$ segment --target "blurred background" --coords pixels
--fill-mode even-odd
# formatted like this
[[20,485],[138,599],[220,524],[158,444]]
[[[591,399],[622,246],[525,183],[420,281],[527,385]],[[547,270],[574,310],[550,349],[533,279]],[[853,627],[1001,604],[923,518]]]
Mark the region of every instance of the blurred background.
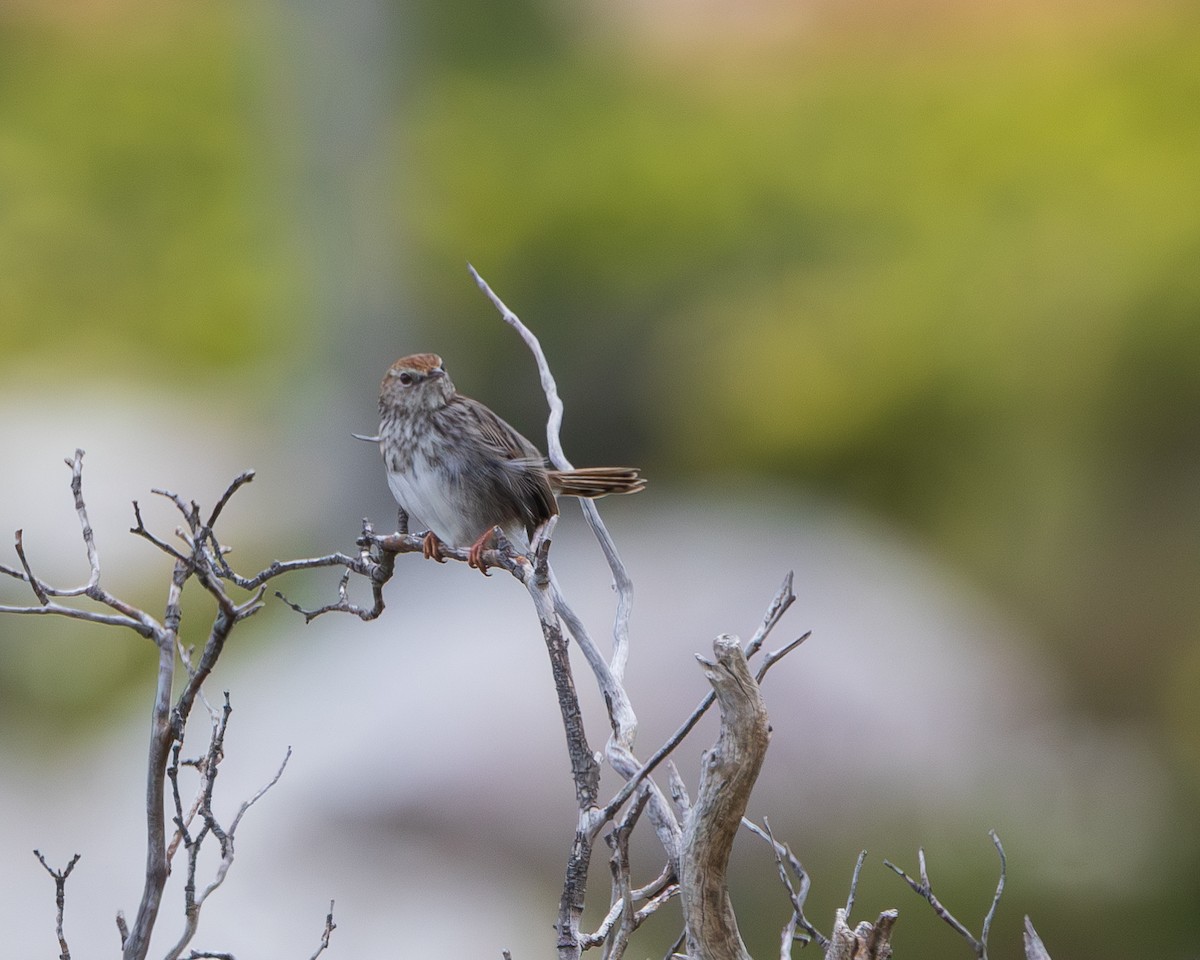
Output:
[[[260,472],[231,508],[226,537],[246,571],[273,558],[350,549],[363,515],[386,528],[395,516],[375,450],[348,437],[374,431],[377,381],[392,358],[421,350],[441,352],[457,384],[541,441],[545,408],[531,358],[466,276],[468,259],[541,337],[566,403],[565,446],[575,463],[638,463],[652,480],[647,493],[606,507],[639,589],[629,680],[648,755],[705,692],[691,656],[723,630],[749,635],[786,570],[796,568],[799,600],[777,639],[816,632],[766,683],[776,734],[755,806],[814,872],[810,917],[826,929],[863,846],[862,917],[898,905],[897,955],[963,957],[967,951],[879,861],[914,867],[923,843],[941,899],[976,931],[996,881],[989,827],[1007,842],[1010,888],[993,932],[993,957],[1018,958],[1021,914],[1030,913],[1054,957],[1195,956],[1189,918],[1200,909],[1200,10],[1174,0],[810,0],[560,2],[7,0],[0,13],[0,531],[23,527],[34,567],[65,582],[87,578],[61,457],[86,447],[89,502],[111,586],[157,613],[170,573],[149,547],[128,536],[130,501],[161,485],[209,505],[242,468]],[[545,956],[574,814],[557,715],[532,613],[516,584],[410,563],[393,585],[380,623],[325,620],[306,628],[276,603],[245,629],[215,682],[233,691],[228,803],[269,779],[288,743],[297,751],[288,775],[245,823],[239,857],[194,946],[284,957],[315,949],[328,899],[339,900],[332,955]],[[140,760],[154,656],[136,637],[39,618],[0,618],[0,916],[7,934],[53,945],[53,886],[27,851],[37,845],[53,862],[84,854],[68,889],[67,930],[86,956],[117,948],[111,915],[137,906]],[[770,956],[788,911],[770,860],[746,835],[739,848],[737,902],[751,951]],[[566,518],[557,544],[569,590],[604,638],[608,580],[575,517]],[[282,587],[310,606],[331,599],[336,579],[312,577]],[[478,914],[465,945],[460,922],[435,912],[467,896]],[[696,732],[679,762],[690,784],[711,726]],[[672,917],[649,932],[648,955],[673,941]],[[197,599],[187,618],[202,643],[205,605]],[[607,901],[607,869],[597,856],[595,899]],[[160,503],[147,512],[165,533],[176,523]],[[590,734],[598,747],[606,724],[593,701]],[[0,584],[0,602],[28,602],[14,584]]]

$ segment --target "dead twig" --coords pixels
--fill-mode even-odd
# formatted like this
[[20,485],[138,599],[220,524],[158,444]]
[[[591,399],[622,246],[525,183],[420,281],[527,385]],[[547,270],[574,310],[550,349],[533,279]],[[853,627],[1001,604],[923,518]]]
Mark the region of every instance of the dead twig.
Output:
[[[787,845],[776,840],[766,819],[761,828],[748,818],[743,818],[742,825],[771,846],[779,877],[787,892],[792,908],[792,914],[781,935],[781,959],[790,957],[792,943],[798,941],[803,945],[815,941],[823,950],[830,942],[805,916],[804,907],[811,885],[811,878],[799,860]],[[789,869],[796,879],[796,886],[788,874]],[[798,926],[803,933],[795,932]]]
[[965,940],[979,960],[987,960],[987,943],[991,925],[1003,893],[1006,877],[1006,858],[999,837],[992,829],[989,833],[1000,860],[999,878],[996,890],[982,925],[980,938],[976,938],[940,901],[934,893],[928,874],[925,855],[923,848],[918,849],[919,880],[915,879],[888,860],[884,860],[884,864],[902,878],[910,888],[928,902],[936,914]]
[[1034,928],[1030,919],[1027,915],[1024,920],[1023,942],[1026,956],[1026,960],[1052,960],[1041,939]]
[[76,853],[64,869],[56,870],[50,867],[41,852],[35,849],[33,853],[44,868],[55,881],[56,893],[56,933],[60,948],[59,960],[70,960],[70,951],[64,933],[65,887],[67,880],[82,855]]
[[[31,606],[0,605],[0,613],[55,616],[129,629],[154,642],[159,657],[147,758],[146,817],[146,868],[142,896],[132,925],[119,911],[117,920],[124,960],[145,960],[173,856],[181,842],[189,850],[189,876],[185,896],[186,929],[171,957],[178,957],[193,934],[201,904],[221,884],[232,862],[234,833],[246,811],[280,778],[283,766],[267,786],[243,804],[226,831],[212,812],[212,791],[221,757],[229,707],[214,722],[214,731],[206,756],[190,763],[179,759],[186,724],[197,698],[211,710],[201,692],[236,625],[261,610],[265,582],[293,569],[340,562],[340,557],[277,563],[252,578],[239,578],[224,559],[229,550],[219,542],[213,527],[234,494],[253,479],[253,471],[245,471],[230,483],[205,521],[198,505],[169,490],[153,491],[173,503],[183,521],[170,543],[147,528],[136,500],[132,532],[172,559],[173,567],[163,614],[158,619],[109,593],[103,586],[101,564],[83,492],[83,450],[65,462],[71,470],[71,488],[89,566],[89,580],[79,587],[55,587],[36,575],[20,530],[14,539],[19,568],[0,565],[0,572],[29,585],[38,603]],[[195,660],[180,638],[183,589],[194,579],[215,601],[216,611],[207,638]],[[195,888],[195,856],[203,839],[211,834],[221,843],[222,857],[215,879],[198,895]],[[185,814],[179,797],[179,766],[194,765],[202,778],[197,802]],[[176,835],[168,844],[165,800],[168,781],[175,810]],[[226,590],[229,583],[249,590],[248,599],[237,601]],[[184,664],[188,676],[175,696],[176,662]],[[97,609],[60,602],[83,597],[108,609]],[[198,816],[202,826],[194,838],[188,832]],[[65,882],[69,866],[55,882]]]
[[325,919],[325,924],[318,948],[311,956],[309,960],[315,960],[329,947],[331,935],[336,928],[336,924],[334,921],[334,901],[331,899],[328,913]]
[[825,954],[825,960],[890,960],[892,953],[890,938],[898,917],[897,910],[884,910],[873,924],[864,920],[851,929],[846,912],[842,907],[836,911],[833,932]]
[[714,643],[714,661],[698,658],[716,694],[721,713],[721,726],[716,743],[705,755],[699,789],[684,826],[684,842],[680,876],[688,955],[695,957],[750,960],[742,942],[726,886],[726,872],[733,841],[765,756],[771,733],[766,708],[737,637],[722,634]]
[[[167,955],[167,960],[178,958],[197,933],[202,906],[211,894],[222,885],[234,860],[234,842],[237,829],[247,811],[280,780],[291,756],[290,746],[276,774],[251,797],[243,802],[227,828],[222,827],[213,810],[213,795],[220,765],[224,757],[224,741],[232,709],[229,696],[226,691],[223,708],[215,720],[205,757],[183,764],[195,768],[200,777],[196,800],[190,813],[184,817],[178,786],[178,757],[181,743],[177,742],[174,748],[175,763],[168,769],[176,812],[175,818],[176,834],[169,849],[169,856],[181,841],[188,854],[184,909],[185,927],[177,943]],[[196,871],[199,853],[208,835],[215,837],[220,847],[221,857],[214,878],[197,894]],[[189,824],[197,815],[200,820],[200,830],[193,837],[189,831]]]
[[[641,781],[647,776],[668,756],[673,752],[704,715],[716,700],[716,694],[710,691],[693,712],[676,731],[628,780],[603,809],[602,814],[605,820],[610,819],[628,799]],[[794,575],[790,570],[769,605],[762,621],[745,652],[747,660],[755,654],[796,598],[793,591]],[[776,661],[808,637],[807,633],[775,656]],[[764,675],[770,664],[765,664],[762,671]]]

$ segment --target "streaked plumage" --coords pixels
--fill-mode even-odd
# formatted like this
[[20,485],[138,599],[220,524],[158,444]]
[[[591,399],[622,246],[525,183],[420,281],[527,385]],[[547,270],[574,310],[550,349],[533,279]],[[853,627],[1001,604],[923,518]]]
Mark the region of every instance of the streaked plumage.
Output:
[[[527,548],[536,530],[558,512],[555,495],[595,498],[612,493],[634,493],[645,485],[634,468],[587,468],[569,471],[549,470],[536,447],[483,404],[457,393],[437,354],[416,354],[399,360],[390,367],[381,384],[379,441],[392,493],[403,508],[427,527],[443,543],[455,548],[471,547],[473,560],[478,560],[488,535],[496,525],[520,548]],[[436,544],[426,543],[427,555],[437,556]]]

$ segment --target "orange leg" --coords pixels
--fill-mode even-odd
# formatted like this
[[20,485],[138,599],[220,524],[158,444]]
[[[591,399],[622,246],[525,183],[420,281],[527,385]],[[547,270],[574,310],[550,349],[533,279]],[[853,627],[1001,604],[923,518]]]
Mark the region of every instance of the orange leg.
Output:
[[496,540],[497,528],[493,527],[486,531],[473,543],[468,552],[468,563],[470,567],[477,568],[486,576],[491,576],[488,572],[488,565],[482,556],[485,551],[496,547]]
[[442,543],[431,530],[424,535],[422,546],[423,556],[427,559],[433,559],[440,563],[446,562],[441,553]]

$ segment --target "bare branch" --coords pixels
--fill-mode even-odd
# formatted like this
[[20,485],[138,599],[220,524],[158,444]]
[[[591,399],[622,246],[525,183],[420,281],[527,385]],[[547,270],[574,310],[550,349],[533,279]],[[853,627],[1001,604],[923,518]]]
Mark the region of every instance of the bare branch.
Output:
[[849,926],[845,909],[839,908],[836,913],[832,936],[824,960],[888,960],[893,956],[890,939],[898,914],[895,910],[884,910],[873,924],[865,921],[861,922],[852,930]]
[[[607,915],[594,934],[580,936],[580,945],[585,950],[607,941],[604,960],[619,960],[627,949],[630,936],[661,907],[679,894],[679,886],[675,879],[674,869],[669,863],[654,880],[640,888],[632,888],[631,881],[628,844],[633,830],[650,798],[649,792],[642,792],[605,840],[614,852],[609,864],[613,873],[613,902]],[[646,905],[635,911],[634,904],[644,901]]]
[[73,457],[64,461],[72,471],[71,487],[89,564],[90,576],[86,584],[74,588],[56,589],[36,580],[25,559],[21,543],[22,531],[16,531],[17,551],[24,569],[23,573],[0,563],[0,572],[31,584],[41,601],[42,595],[39,589],[47,595],[61,597],[85,595],[99,583],[99,560],[94,541],[94,535],[88,518],[87,511],[82,495],[82,462],[85,451],[77,449]]
[[25,554],[23,543],[23,531],[19,529],[14,534],[15,549],[25,574],[26,580],[30,585],[41,604],[46,607],[50,602],[46,589],[33,574]]
[[[635,930],[658,911],[663,906],[680,895],[680,886],[676,883],[671,883],[646,901],[646,905],[632,914],[632,925]],[[622,914],[623,901],[614,905],[595,933],[581,937],[581,948],[589,949],[602,943],[615,922]],[[637,891],[634,891],[633,899],[638,901]]]
[[[308,960],[316,960],[329,946],[333,931],[337,929],[337,925],[334,920],[334,901],[331,899],[329,910],[325,919],[325,924],[317,950],[311,956]],[[194,950],[181,960],[236,960],[233,954]]]
[[848,897],[846,903],[845,912],[848,919],[852,914],[857,894],[857,887],[863,865],[867,856],[867,850],[863,849],[859,855],[852,876]]
[[783,647],[769,653],[764,658],[755,676],[756,682],[761,683],[772,666],[805,642],[811,635],[811,630],[806,632]]
[[124,627],[146,636],[150,636],[150,631],[139,621],[125,616],[108,614],[91,610],[81,610],[52,602],[46,605],[31,607],[0,605],[0,614],[61,616],[65,618],[104,625]]
[[[610,819],[628,799],[641,781],[647,776],[676,748],[699,721],[715,701],[715,693],[710,692],[671,737],[635,772],[602,811],[604,819]],[[790,570],[769,605],[762,621],[746,650],[745,654],[748,659],[758,650],[795,599],[793,590],[794,574]],[[776,661],[808,637],[807,633],[775,655]],[[762,670],[763,676],[770,664]]]
[[331,899],[328,913],[325,920],[325,925],[318,949],[311,955],[310,960],[316,960],[329,946],[331,936],[336,927],[334,920],[334,901]]
[[668,760],[668,783],[672,800],[678,812],[679,818],[682,823],[691,805],[691,801],[686,786],[673,761]]
[[142,516],[139,502],[135,499],[132,503],[135,517],[135,526],[130,528],[130,532],[144,539],[169,556],[178,561],[187,562],[188,556],[156,536],[145,527]]
[[746,659],[751,659],[760,648],[786,612],[796,600],[794,592],[794,571],[788,571],[775,595],[770,603],[762,621],[745,650]]
[[84,451],[77,448],[72,459],[65,461],[72,471],[71,488],[91,573],[89,581],[84,589],[85,593],[91,588],[98,586],[100,575],[100,562],[86,506],[82,494],[82,466]]
[[714,643],[714,661],[699,658],[720,705],[721,726],[716,743],[705,756],[698,794],[684,825],[684,849],[680,869],[688,955],[698,958],[749,958],[741,939],[726,887],[726,870],[735,835],[764,759],[771,732],[766,709],[737,637],[722,634]]
[[186,715],[175,714],[179,724],[178,730],[172,722],[171,699],[175,668],[175,652],[181,615],[180,596],[189,572],[186,562],[176,561],[168,594],[163,630],[154,638],[160,651],[147,763],[146,812],[146,865],[143,892],[133,924],[124,940],[122,960],[145,960],[169,871],[164,804],[166,773],[171,747],[186,721]]
[[76,853],[65,868],[61,870],[55,870],[50,867],[41,853],[35,849],[34,854],[43,867],[55,881],[56,891],[56,932],[60,947],[60,960],[70,960],[70,953],[64,932],[65,886],[67,879],[82,855]]
[[547,430],[547,452],[550,460],[558,469],[571,469],[561,445],[560,433],[563,414],[563,405],[558,393],[556,384],[538,339],[503,302],[468,262],[468,270],[478,286],[501,314],[504,320],[517,332],[533,354],[537,362],[541,384],[550,408]]
[[[423,537],[404,533],[397,533],[385,536],[376,535],[369,521],[364,519],[362,533],[358,539],[359,553],[356,558],[340,553],[293,561],[276,561],[252,578],[237,578],[241,586],[257,586],[283,573],[304,569],[342,565],[347,571],[339,581],[338,600],[314,609],[306,609],[276,590],[276,596],[310,622],[317,617],[330,612],[349,613],[367,622],[378,618],[384,610],[383,588],[393,575],[396,554],[423,552]],[[372,607],[363,607],[350,600],[348,590],[350,571],[364,577],[371,583],[373,599]],[[485,551],[484,558],[489,565],[509,567],[512,561],[504,558],[496,551]],[[468,563],[468,551],[444,548],[442,554],[444,558]]]
[[995,830],[991,828],[989,835],[996,849],[1000,862],[999,878],[990,908],[985,916],[982,926],[980,939],[986,951],[991,925],[1002,897],[1005,885],[1007,864],[1006,857],[998,835]]
[[[190,841],[188,830],[198,810],[202,799],[199,793],[195,798],[188,812],[184,814],[178,780],[179,768],[181,764],[179,757],[183,745],[177,740],[172,749],[172,758],[166,772],[167,778],[171,786],[172,800],[174,805],[176,830],[167,848],[166,855],[169,864],[172,861],[180,843],[186,838]],[[196,760],[189,765],[199,765]]]
[[[371,570],[363,565],[361,557],[355,558],[339,552],[323,556],[283,561],[273,561],[268,567],[251,577],[246,578],[231,574],[227,578],[243,589],[253,589],[283,574],[302,570],[338,566],[344,566],[361,575],[370,576]],[[407,542],[396,543],[387,538],[380,538],[388,541],[388,551],[394,553],[420,552],[420,544],[418,540],[414,546]],[[456,555],[452,559],[460,559]],[[464,551],[463,562],[466,560]]]
[[[613,648],[611,658],[606,661],[567,602],[547,565],[544,579],[548,579],[552,588],[554,612],[563,620],[591,668],[608,709],[613,733],[605,750],[610,765],[627,780],[641,774],[625,796],[626,800],[647,776],[632,750],[637,728],[637,719],[623,685],[623,676],[628,657],[629,629],[633,592],[632,582],[594,502],[586,499],[580,503],[586,520],[598,542],[609,566],[617,594],[617,604],[613,627]],[[550,462],[560,470],[574,469],[563,449],[560,433],[563,415],[563,406],[556,383],[538,339],[492,290],[474,268],[468,263],[469,271],[476,283],[501,314],[505,322],[517,332],[534,356],[549,409],[547,425],[547,451]],[[655,784],[651,784],[650,816],[660,840],[672,861],[678,858],[680,832],[667,800]],[[612,817],[621,804],[615,804],[596,824],[595,829]]]
[[[792,943],[799,938],[803,944],[813,940],[823,949],[830,942],[805,916],[804,907],[812,881],[806,870],[787,845],[776,840],[770,828],[769,822],[764,818],[764,826],[760,828],[747,818],[742,818],[742,825],[770,844],[776,862],[779,878],[787,891],[793,910],[781,936],[781,958],[790,957]],[[797,878],[798,888],[793,885],[788,874],[788,867]],[[798,926],[804,931],[801,935],[795,932]]]
[[788,920],[781,931],[780,938],[780,960],[791,960],[793,944],[799,939],[803,939],[805,935],[796,932],[799,921],[799,915],[793,910]]
[[190,531],[195,532],[200,526],[200,512],[198,504],[194,501],[187,502],[179,495],[171,491],[161,488],[151,488],[152,493],[169,500],[175,505],[187,524]]
[[[538,339],[493,291],[472,265],[468,264],[468,270],[478,286],[501,314],[505,322],[516,331],[534,356],[549,410],[547,426],[547,452],[549,460],[558,470],[570,470],[574,467],[565,454],[560,437],[563,414],[563,406],[556,383]],[[613,674],[618,682],[622,680],[628,655],[628,631],[632,605],[633,585],[612,538],[602,521],[595,501],[583,499],[580,504],[587,522],[598,542],[609,565],[618,597],[613,632],[614,645],[610,665]]]
[[613,852],[610,861],[610,867],[613,878],[613,904],[620,922],[610,925],[604,956],[604,960],[621,960],[628,945],[629,938],[635,929],[633,925],[635,909],[630,876],[629,838],[649,798],[649,793],[642,793],[636,802],[631,805],[622,819],[605,839]]
[[247,811],[272,788],[279,782],[292,755],[292,749],[289,744],[279,768],[270,780],[261,787],[248,799],[242,803],[229,828],[229,834],[231,838]]
[[[168,771],[172,781],[177,836],[188,850],[188,866],[185,887],[185,927],[177,943],[167,955],[167,960],[178,958],[197,933],[202,906],[210,895],[222,885],[234,860],[236,830],[245,814],[259,799],[280,780],[291,754],[290,746],[281,765],[271,780],[240,806],[228,829],[222,827],[213,810],[213,794],[220,765],[224,757],[224,740],[232,707],[226,692],[223,708],[216,718],[205,756],[198,760],[184,763],[198,770],[200,781],[193,812],[199,816],[201,823],[199,831],[193,838],[187,828],[191,815],[184,817],[178,791],[177,776],[179,744],[173,749],[176,761]],[[220,844],[221,858],[214,877],[203,890],[197,893],[195,874],[200,850],[206,837],[211,834]]]
[[981,958],[985,955],[980,952],[981,946],[967,928],[962,924],[944,907],[933,893],[929,883],[925,867],[925,857],[923,849],[918,850],[921,880],[914,879],[903,870],[885,859],[884,865],[899,875],[910,887],[915,892],[926,900],[941,919],[952,927],[971,947],[976,956]]
[[205,526],[207,530],[211,531],[231,498],[239,489],[253,480],[256,474],[254,470],[250,469],[242,472],[232,481],[216,503]]
[[[21,572],[0,564],[0,572],[30,584],[39,602],[37,606],[0,605],[0,614],[33,615],[51,615],[105,625],[126,627],[149,639],[155,636],[161,628],[154,620],[142,611],[112,596],[100,587],[100,563],[82,492],[82,450],[76,450],[74,458],[65,461],[72,470],[71,484],[91,572],[88,582],[82,586],[70,588],[56,588],[40,580],[33,572],[25,553],[22,531],[18,530],[15,536],[15,548],[22,566]],[[116,616],[95,610],[77,608],[57,603],[50,598],[57,597],[67,598],[85,596],[116,611]]]
[[1000,875],[996,891],[984,920],[981,934],[978,939],[941,903],[934,893],[928,875],[924,850],[919,848],[918,855],[920,880],[915,879],[889,861],[884,859],[884,864],[902,878],[914,891],[928,902],[936,914],[962,937],[968,943],[978,960],[987,960],[987,941],[993,919],[1004,889],[1006,873],[1006,859],[997,834],[994,830],[989,833],[1000,859]]
[[1052,960],[1041,939],[1034,928],[1030,918],[1026,915],[1024,923],[1023,941],[1027,960]]
[[539,617],[550,660],[567,742],[578,807],[580,812],[566,870],[557,923],[558,936],[557,949],[562,960],[579,957],[579,924],[583,913],[587,876],[594,839],[593,821],[589,813],[595,806],[600,782],[599,764],[587,741],[582,714],[574,684],[566,641],[551,606],[546,587],[537,586],[532,566],[526,561],[524,565],[528,575],[527,585],[531,596],[539,607]]

